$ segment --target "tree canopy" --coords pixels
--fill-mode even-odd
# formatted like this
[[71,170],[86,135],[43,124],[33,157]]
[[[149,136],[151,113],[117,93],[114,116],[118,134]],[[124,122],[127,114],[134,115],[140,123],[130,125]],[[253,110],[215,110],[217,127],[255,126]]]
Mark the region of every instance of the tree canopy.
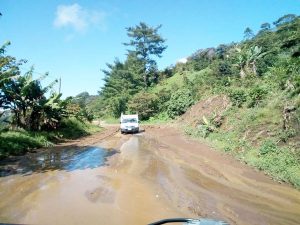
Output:
[[103,106],[103,110],[110,113],[114,116],[118,117],[123,112],[128,110],[127,104],[131,97],[149,86],[158,82],[159,74],[156,62],[153,57],[160,57],[166,48],[164,44],[165,41],[158,33],[160,26],[153,28],[144,23],[141,23],[134,27],[126,28],[128,36],[130,37],[129,43],[124,43],[124,45],[132,47],[132,49],[128,50],[126,60],[122,63],[118,58],[112,63],[107,63],[107,69],[102,70],[105,76],[104,79],[104,85],[99,93],[101,97],[101,101],[104,102]]
[[126,28],[128,37],[131,39],[128,43],[124,43],[125,46],[130,46],[134,49],[128,49],[129,54],[135,54],[144,64],[144,68],[143,75],[144,83],[146,87],[157,81],[157,71],[156,73],[157,67],[156,62],[153,58],[153,56],[160,57],[162,56],[162,54],[167,47],[168,46],[164,45],[165,41],[158,33],[158,31],[162,26],[152,27],[148,26],[145,22],[140,22],[140,24],[133,27]]

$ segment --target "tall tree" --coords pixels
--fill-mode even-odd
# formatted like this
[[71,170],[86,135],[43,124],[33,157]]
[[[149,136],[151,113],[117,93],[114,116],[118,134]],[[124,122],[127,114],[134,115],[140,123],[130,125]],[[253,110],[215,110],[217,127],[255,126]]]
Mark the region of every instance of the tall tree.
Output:
[[252,39],[254,37],[254,33],[253,33],[252,29],[251,29],[248,27],[247,27],[244,32],[244,39],[247,40]]
[[261,28],[260,26],[261,30],[262,31],[268,31],[272,28],[271,27],[270,23],[266,23],[268,22],[261,24]]
[[277,20],[274,22],[272,23],[277,27],[278,27],[285,24],[289,23],[296,19],[298,17],[294,14],[288,14],[286,15],[285,15],[281,17]]
[[298,17],[289,22],[287,22],[283,24],[278,27],[277,32],[280,36],[281,41],[280,46],[281,44],[281,48],[288,50],[292,56],[293,57],[299,57],[300,55],[300,17]]
[[89,93],[85,91],[86,92],[83,92],[75,96],[75,99],[74,97],[73,102],[78,104],[81,108],[84,108],[87,104],[88,98],[90,97]]
[[155,82],[156,78],[155,74],[157,74],[157,66],[156,61],[151,56],[161,57],[162,54],[167,47],[168,46],[164,45],[165,41],[158,33],[158,31],[162,26],[152,27],[148,26],[145,22],[140,22],[140,24],[134,27],[130,27],[126,28],[128,37],[131,39],[128,43],[124,43],[125,46],[130,46],[134,48],[134,50],[128,50],[129,53],[134,53],[144,64],[143,78],[145,87],[148,87],[151,83]]
[[103,71],[105,75],[104,82],[106,82],[99,93],[102,98],[102,101],[106,101],[107,110],[111,112],[116,117],[120,115],[121,113],[126,111],[127,107],[126,105],[131,96],[142,90],[144,85],[142,76],[145,66],[142,60],[138,59],[134,52],[128,54],[126,61],[123,63],[116,59],[113,64],[107,64],[108,69]]
[[[3,44],[0,48],[0,92],[1,94],[1,89],[5,82],[9,81],[12,78],[14,78],[20,75],[20,73],[19,66],[26,62],[26,60],[17,60],[13,57],[5,54],[6,50],[6,49],[10,44],[10,42],[8,40],[7,42]],[[1,108],[1,104],[0,106]]]

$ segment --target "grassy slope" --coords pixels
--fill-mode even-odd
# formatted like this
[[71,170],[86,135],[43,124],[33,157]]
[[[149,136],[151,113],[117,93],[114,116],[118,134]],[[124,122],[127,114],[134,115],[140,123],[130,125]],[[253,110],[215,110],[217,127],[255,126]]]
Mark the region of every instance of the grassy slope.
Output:
[[163,89],[170,91],[170,90],[179,88],[183,87],[184,83],[184,77],[185,77],[189,80],[193,80],[200,76],[209,71],[209,69],[203,69],[205,70],[198,71],[194,71],[190,72],[184,71],[175,73],[172,77],[169,78],[164,80],[150,89],[149,92],[153,93],[157,93]]

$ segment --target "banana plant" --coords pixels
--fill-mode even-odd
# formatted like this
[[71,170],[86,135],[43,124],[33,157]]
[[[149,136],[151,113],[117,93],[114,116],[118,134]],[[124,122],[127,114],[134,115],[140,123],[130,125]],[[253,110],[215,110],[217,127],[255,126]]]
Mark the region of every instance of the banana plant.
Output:
[[216,128],[211,119],[209,119],[211,120],[207,119],[204,115],[202,119],[203,121],[203,125],[205,125],[209,132],[210,131],[211,132],[215,130],[215,128]]
[[256,64],[258,60],[265,56],[269,52],[262,52],[262,47],[254,46],[253,46],[248,49],[242,49],[238,47],[236,47],[236,51],[238,52],[237,63],[240,69],[240,76],[241,78],[245,78],[247,75],[252,74],[256,76],[257,74],[257,69]]

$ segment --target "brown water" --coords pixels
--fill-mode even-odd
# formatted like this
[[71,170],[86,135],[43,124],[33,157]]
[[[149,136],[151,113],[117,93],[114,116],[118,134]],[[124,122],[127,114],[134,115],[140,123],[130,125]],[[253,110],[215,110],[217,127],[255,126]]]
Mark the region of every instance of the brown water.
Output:
[[[138,137],[133,137],[121,147],[121,153],[115,158],[114,167],[103,167],[104,158],[111,153],[104,154],[102,148],[89,148],[81,150],[74,150],[73,156],[68,149],[63,154],[55,152],[40,154],[32,154],[18,164],[19,168],[15,168],[20,174],[5,176],[0,178],[0,218],[1,222],[33,224],[145,224],[160,218],[173,217],[184,215],[175,207],[169,206],[160,198],[158,190],[150,188],[151,184],[139,174],[143,166],[141,162],[143,153],[140,153]],[[111,145],[117,141],[113,139],[103,145]],[[15,172],[7,169],[2,175]]]
[[[0,222],[10,223],[41,224],[134,224],[146,224],[163,218],[176,217],[207,217],[226,220],[232,224],[299,224],[300,218],[300,192],[286,185],[281,185],[233,160],[210,150],[205,146],[186,140],[177,133],[152,131],[148,134],[123,136],[117,135],[95,146],[82,149],[67,150],[60,152],[60,156],[52,157],[51,153],[31,155],[14,164],[13,169],[6,169],[4,176],[0,178]],[[117,155],[115,150],[121,146]],[[17,175],[12,171],[18,171]]]

